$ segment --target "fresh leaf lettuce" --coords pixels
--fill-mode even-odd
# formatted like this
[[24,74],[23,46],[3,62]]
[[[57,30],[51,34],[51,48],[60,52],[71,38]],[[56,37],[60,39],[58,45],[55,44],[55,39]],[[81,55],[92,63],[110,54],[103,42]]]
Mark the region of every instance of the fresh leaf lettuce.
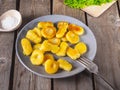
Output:
[[99,5],[113,1],[114,0],[64,0],[64,4],[70,7],[75,8],[81,8],[79,9],[84,8],[91,5]]

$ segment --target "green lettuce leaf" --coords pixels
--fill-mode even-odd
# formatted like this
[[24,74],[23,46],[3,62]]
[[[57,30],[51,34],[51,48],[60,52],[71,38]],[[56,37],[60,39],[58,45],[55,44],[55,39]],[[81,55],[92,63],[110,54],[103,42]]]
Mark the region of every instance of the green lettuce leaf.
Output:
[[64,4],[72,8],[81,8],[79,9],[84,8],[91,5],[100,5],[111,2],[112,1],[114,0],[64,0]]

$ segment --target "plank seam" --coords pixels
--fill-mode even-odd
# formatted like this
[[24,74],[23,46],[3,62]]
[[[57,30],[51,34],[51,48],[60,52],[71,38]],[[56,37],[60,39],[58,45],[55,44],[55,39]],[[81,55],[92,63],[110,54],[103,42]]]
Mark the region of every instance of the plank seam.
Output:
[[[53,0],[50,0],[51,4],[50,2],[50,13],[52,16],[53,12]],[[51,79],[51,90],[54,90],[54,81],[55,80]]]
[[55,80],[51,79],[51,90],[54,90],[54,81]]
[[53,12],[53,0],[49,0],[51,1],[50,6],[50,13],[52,16]]
[[14,71],[15,59],[15,44],[16,36],[17,32],[15,30],[14,37],[14,41],[12,54],[12,61],[10,73],[9,86],[9,90],[13,90],[13,83],[14,75]]
[[[92,83],[93,90],[95,90],[95,80],[93,72],[91,75]],[[87,13],[85,11],[85,20],[87,27],[88,25]]]
[[88,25],[87,14],[85,11],[85,22],[88,27]]
[[[9,85],[8,90],[13,90],[13,86],[14,76],[14,72],[15,58],[15,52],[16,54],[15,47],[16,39],[17,35],[17,31],[15,31],[14,34],[14,38],[13,47],[12,56],[12,60],[10,72]],[[19,10],[19,8],[20,0],[16,0],[16,10],[20,11]]]

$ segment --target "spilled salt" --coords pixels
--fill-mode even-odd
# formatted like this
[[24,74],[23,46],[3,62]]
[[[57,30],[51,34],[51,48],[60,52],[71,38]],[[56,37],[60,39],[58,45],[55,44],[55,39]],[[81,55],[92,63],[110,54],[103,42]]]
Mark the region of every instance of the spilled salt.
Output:
[[5,18],[1,20],[2,28],[5,29],[10,29],[15,27],[18,21],[17,18],[10,16],[9,16],[5,17]]

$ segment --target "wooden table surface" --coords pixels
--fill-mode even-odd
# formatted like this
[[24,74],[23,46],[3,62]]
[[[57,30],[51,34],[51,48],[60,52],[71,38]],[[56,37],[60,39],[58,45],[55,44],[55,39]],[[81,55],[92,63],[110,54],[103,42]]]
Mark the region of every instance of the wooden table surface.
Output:
[[46,15],[55,14],[59,14],[71,16],[80,20],[90,27],[96,38],[97,42],[97,53],[94,62],[98,65],[100,73],[112,86],[116,88],[116,90],[120,90],[120,32],[115,25],[116,18],[118,18],[120,14],[120,0],[119,0],[111,7],[104,13],[100,16],[101,17],[95,18],[90,16],[84,12],[78,9],[73,9],[68,7],[63,4],[63,0],[0,0],[0,15],[6,11],[10,9],[15,9],[20,11],[22,15],[23,19],[23,20],[22,24],[20,28],[13,32],[6,33],[0,32],[0,90],[113,90],[108,87],[106,83],[101,80],[101,79],[86,71],[86,70],[74,76],[66,78],[60,79],[49,79],[37,76],[29,71],[19,62],[17,56],[16,58],[15,45],[17,34],[25,24],[34,19],[41,16]]

